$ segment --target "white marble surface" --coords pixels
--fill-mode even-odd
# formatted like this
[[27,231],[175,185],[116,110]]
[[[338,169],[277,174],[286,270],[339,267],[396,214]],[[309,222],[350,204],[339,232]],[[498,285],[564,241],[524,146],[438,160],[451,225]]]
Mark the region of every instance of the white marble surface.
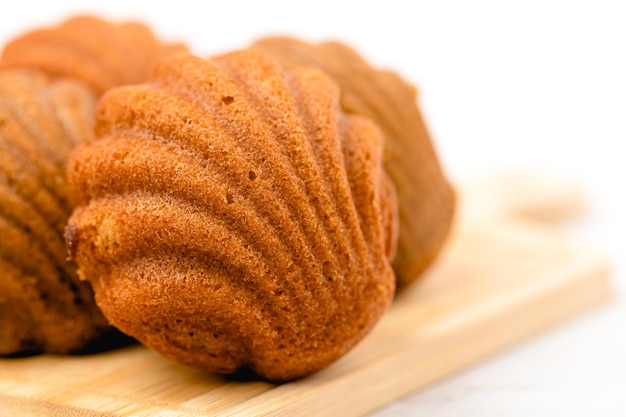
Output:
[[626,3],[619,1],[537,1],[515,2],[487,1],[353,1],[320,0],[313,2],[262,1],[176,2],[57,0],[53,2],[23,0],[4,5],[0,18],[0,42],[34,25],[50,24],[77,12],[97,12],[111,18],[139,18],[149,23],[163,36],[188,42],[202,56],[245,46],[261,35],[288,34],[311,40],[340,39],[352,45],[376,65],[392,68],[419,86],[421,104],[446,170],[456,179],[513,169],[532,170],[576,178],[588,188],[591,210],[571,232],[573,237],[608,251],[614,264],[615,296],[611,303],[574,319],[538,337],[374,413],[376,417],[425,415],[442,416],[539,416],[570,415],[609,416],[626,415],[626,240],[625,201],[626,185]]

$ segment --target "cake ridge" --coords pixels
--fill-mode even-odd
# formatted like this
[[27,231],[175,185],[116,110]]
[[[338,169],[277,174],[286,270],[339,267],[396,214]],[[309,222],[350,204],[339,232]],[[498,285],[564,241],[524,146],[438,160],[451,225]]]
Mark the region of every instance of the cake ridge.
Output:
[[66,187],[63,180],[65,175],[64,170],[54,164],[53,161],[60,158],[51,158],[52,150],[41,147],[36,144],[38,139],[33,130],[29,128],[25,122],[15,117],[15,110],[13,106],[5,104],[5,101],[0,101],[0,117],[4,116],[3,130],[8,133],[2,136],[3,150],[18,159],[25,161],[25,165],[32,169],[35,174],[41,181],[41,183],[50,194],[55,196],[55,199],[67,213],[70,209],[69,201],[66,197]]
[[[175,97],[169,97],[170,100],[178,100],[170,106],[168,101],[159,101],[168,111],[153,111],[153,109],[136,106],[132,114],[127,116],[140,120],[144,124],[140,126],[139,131],[149,133],[151,121],[158,117],[160,128],[167,128],[166,142],[178,142],[179,148],[194,151],[201,150],[206,143],[193,134],[177,128],[176,122],[182,120],[184,113],[194,118],[202,114],[199,108],[196,113],[186,113],[194,109],[187,106],[182,106],[180,100]],[[243,170],[239,170],[241,163],[248,163],[249,160],[242,151],[237,151],[238,140],[231,134],[222,138],[228,138],[227,142],[222,141],[219,146],[223,148],[227,147],[229,158],[221,174],[233,187],[245,177],[250,169],[258,169],[253,165],[246,165]],[[100,133],[104,132],[104,138],[111,134],[110,129],[115,130],[115,126],[123,126],[128,130],[138,129],[134,126],[127,126],[125,119],[121,121],[115,118],[107,129],[99,129]],[[118,95],[113,93],[104,98],[102,102],[108,106],[116,107],[115,101]],[[257,187],[263,187],[267,190],[271,190],[271,183],[276,181],[263,182],[263,176],[256,178]],[[141,98],[145,92],[148,97],[160,98],[165,92],[156,93],[154,97],[151,92],[146,89],[141,94]],[[209,154],[216,158],[220,158],[220,149],[214,147]],[[263,199],[257,196],[253,199],[259,207],[263,208]],[[108,109],[101,109],[100,114],[108,114]],[[221,131],[228,134],[230,130],[226,128]],[[119,94],[123,94],[124,90],[119,90]],[[283,221],[283,215],[277,218]],[[231,158],[237,158],[237,161],[232,161]],[[298,247],[306,247],[299,243]],[[269,213],[265,209],[266,216]],[[252,194],[249,198],[255,197]],[[156,135],[152,131],[152,136]],[[239,176],[236,174],[241,171]],[[205,147],[205,156],[207,152]],[[287,212],[282,210],[283,214]],[[303,193],[303,201],[305,197]]]
[[[109,250],[105,253],[100,253],[100,261],[109,264],[116,263],[122,265],[136,257],[146,257],[166,248],[171,255],[180,255],[185,258],[190,257],[207,261],[213,261],[227,269],[243,271],[241,277],[253,276],[259,279],[267,268],[248,269],[240,265],[253,257],[255,248],[250,245],[251,241],[243,239],[240,230],[229,228],[211,213],[204,213],[169,195],[163,203],[163,198],[149,192],[138,192],[124,197],[104,197],[94,200],[94,204],[107,209],[107,216],[115,217],[117,221],[113,229],[109,228],[107,238],[111,242]],[[184,218],[164,215],[145,209],[154,206],[156,199],[160,205],[166,204],[177,208],[178,213],[185,213]],[[83,223],[88,224],[101,222],[97,215],[102,216],[102,211],[90,212],[89,207],[84,207],[77,215]],[[154,223],[155,219],[168,223],[168,229],[146,230],[141,225]],[[214,247],[210,244],[223,236],[228,229],[229,249]],[[273,252],[266,252],[264,257],[259,257],[261,263],[277,269],[277,265],[272,265]],[[193,231],[185,233],[186,225],[193,225]],[[134,238],[132,247],[127,246],[128,238]],[[81,239],[89,238],[83,230]],[[143,251],[136,251],[135,246],[143,247]],[[122,247],[115,246],[115,241]],[[132,223],[129,219],[138,220]]]
[[[342,213],[344,223],[352,231],[351,240],[357,244],[362,255],[368,251],[368,246],[364,244],[365,240],[362,228],[363,223],[357,220],[360,213],[353,204],[354,198],[352,186],[354,181],[350,181],[346,171],[349,167],[350,159],[347,154],[347,144],[350,140],[349,129],[345,129],[341,135],[341,128],[346,126],[352,120],[359,116],[345,116],[339,113],[338,88],[334,82],[319,70],[307,68],[293,71],[288,78],[301,81],[295,84],[300,90],[300,95],[316,98],[322,93],[322,89],[312,88],[313,82],[306,82],[312,79],[325,82],[334,92],[324,99],[331,101],[335,111],[322,114],[311,114],[306,117],[302,116],[303,124],[308,127],[309,136],[313,139],[311,144],[319,150],[314,153],[318,160],[318,164],[321,170],[326,165],[325,175],[337,174],[339,178],[333,175],[333,181],[329,181],[331,190],[325,189],[327,194],[340,197],[342,202],[335,198],[332,202],[337,214],[343,207],[344,211],[349,209],[349,213]],[[324,133],[338,138],[336,142],[337,154],[334,158],[319,141],[324,132],[317,132],[319,124],[323,127],[330,125],[334,127],[334,131]],[[301,114],[327,107],[323,106],[300,108]],[[328,120],[322,116],[329,113],[339,114],[336,120]],[[363,131],[370,133],[375,127],[369,124]],[[327,161],[320,156],[326,155]]]
[[[223,183],[207,178],[201,178],[204,168],[192,165],[193,156],[182,152],[177,152],[175,148],[164,148],[160,143],[143,143],[141,155],[133,155],[121,164],[117,164],[114,158],[109,158],[106,153],[114,149],[123,153],[125,149],[136,150],[139,146],[132,138],[104,137],[82,152],[80,156],[83,161],[82,168],[86,178],[84,182],[92,183],[92,189],[81,192],[94,201],[111,194],[122,196],[133,191],[142,191],[156,193],[165,193],[169,196],[192,204],[198,208],[208,208],[215,217],[226,224],[235,223],[242,214],[227,210],[228,204],[218,199],[211,199],[211,195],[223,195]],[[253,224],[248,223],[247,232],[257,233],[271,228],[266,216],[260,214],[251,216]],[[278,250],[272,255],[277,258],[284,252],[290,252],[289,246],[279,240],[273,240],[271,246],[278,245]],[[178,174],[176,169],[165,164],[168,159],[175,164],[187,164],[187,171]],[[147,174],[147,180],[133,182],[132,173],[138,170]],[[168,179],[167,183],[155,178],[158,172],[163,172]],[[73,187],[81,187],[74,182]],[[168,157],[162,156],[167,151]],[[85,167],[86,160],[90,167]],[[246,204],[247,199],[240,203]],[[263,241],[267,242],[268,236]]]
[[67,265],[64,258],[65,249],[64,242],[59,232],[49,225],[44,218],[38,215],[29,202],[22,201],[19,197],[10,187],[5,187],[4,184],[0,184],[0,218],[4,219],[15,227],[20,230],[27,236],[37,234],[40,238],[35,244],[42,245],[42,249],[47,255],[53,263],[63,270],[67,269]]
[[[326,247],[338,242],[343,245],[340,249],[318,254],[315,258],[320,266],[324,266],[323,259],[332,259],[334,267],[340,270],[340,274],[347,275],[346,270],[350,265],[343,265],[335,253],[341,251],[345,252],[346,228],[343,221],[333,225],[328,223],[338,216],[338,205],[326,181],[319,184],[313,180],[329,176],[318,154],[324,151],[323,147],[316,146],[312,132],[316,129],[306,126],[310,120],[298,105],[298,87],[303,81],[293,74],[286,74],[279,71],[275,63],[257,51],[247,50],[240,53],[222,56],[215,59],[233,77],[249,88],[239,90],[252,104],[244,114],[253,116],[257,122],[258,133],[255,137],[267,136],[280,138],[276,143],[283,160],[291,162],[286,168],[298,178],[301,189],[306,195],[297,194],[306,208],[313,206],[312,212],[301,223],[307,220],[316,227],[323,226],[325,234],[318,234],[304,231],[310,246],[315,236],[325,238]],[[275,87],[271,89],[274,94],[267,99],[262,88],[253,88],[259,85],[271,85],[262,72],[269,68]],[[276,122],[277,116],[282,115],[286,117],[295,113],[296,119],[289,125],[293,128],[287,131]],[[291,149],[305,147],[309,152],[298,152],[295,157],[291,155]],[[337,139],[334,144],[340,150],[339,131],[330,134]],[[323,203],[331,204],[331,211],[324,211],[320,208]],[[254,66],[238,68],[238,64],[245,65],[252,62]],[[345,160],[340,160],[338,166],[345,167]],[[329,81],[326,77],[315,81]],[[231,62],[231,58],[236,58],[237,62]],[[316,199],[311,199],[309,195],[315,195]],[[302,213],[298,207],[295,212]],[[319,106],[326,109],[326,105]],[[345,184],[347,189],[347,178]]]
[[[18,194],[20,198],[31,203],[32,207],[38,214],[53,224],[58,233],[63,233],[67,219],[58,196],[50,191],[42,182],[36,171],[32,166],[26,167],[20,161],[20,155],[15,155],[7,149],[3,141],[0,141],[0,180],[7,185],[11,185]],[[19,177],[12,174],[19,169],[20,173]]]
[[49,249],[39,243],[29,246],[28,250],[24,251],[17,251],[16,247],[21,243],[29,240],[29,233],[21,225],[17,224],[3,214],[0,217],[0,228],[3,232],[3,236],[11,237],[8,239],[2,239],[0,246],[2,250],[2,257],[30,273],[34,274],[44,270],[58,272],[63,270],[58,263],[50,253]]
[[[154,113],[145,113],[142,111],[151,111],[151,109],[146,106],[136,105],[132,114],[126,114],[127,117],[138,119],[143,123],[146,119],[149,126],[151,121],[158,117],[160,117],[160,127],[169,126],[168,133],[179,138],[184,139],[185,135],[180,135],[176,130],[176,125],[165,124],[166,119],[167,120],[177,121],[176,117],[171,119],[166,115],[161,116],[164,113],[178,113],[183,114],[180,109],[190,106],[185,106],[178,100],[175,105],[173,104],[169,107],[169,100],[160,103],[164,105],[168,104],[166,112],[161,111],[154,111]],[[178,65],[178,61],[186,59],[183,55],[178,57],[170,57],[160,63],[157,67],[156,72],[160,74],[166,74],[171,76],[168,70],[172,70],[177,76],[183,76],[187,82],[191,82],[189,73],[184,73],[184,65]],[[217,108],[215,111],[209,111],[210,116],[215,118],[225,125],[222,131],[231,132],[230,138],[233,139],[234,148],[240,147],[241,141],[237,140],[236,136],[230,126],[235,123],[242,123],[236,119],[230,119],[226,116],[222,116],[220,112],[221,106],[217,100],[213,100],[210,105]],[[251,134],[256,138],[261,138],[268,136],[265,127],[258,127],[258,130]],[[308,208],[308,204],[310,204],[310,199],[304,194],[304,189],[300,189],[301,193],[301,199],[302,203],[300,207]],[[112,129],[117,125],[124,125],[124,121],[120,121],[115,119],[111,121],[112,116],[108,116],[109,123],[107,127],[108,129]],[[215,93],[214,90],[217,86],[210,84],[204,89],[215,97],[220,97],[223,93]],[[142,87],[141,91],[137,94],[145,94],[150,98],[152,93],[147,87]],[[203,60],[195,57],[193,59],[199,64],[205,66],[210,65]],[[245,109],[245,114],[253,114],[257,111],[253,108],[249,107]],[[238,91],[234,86],[227,92],[230,94],[237,95]],[[226,177],[229,178],[228,172],[234,171],[237,167],[236,165],[229,168],[226,173]],[[164,95],[168,94],[164,91],[160,93],[155,93],[159,99],[163,93]],[[219,71],[218,65],[214,65],[210,67],[216,71]],[[128,97],[128,95],[123,99],[133,101],[135,97]],[[280,161],[289,161],[289,160],[284,153],[281,154],[285,156]],[[309,243],[313,233],[306,233],[305,235],[309,237]],[[274,178],[273,184],[279,183],[279,179]],[[180,90],[172,91],[175,94],[180,94]],[[162,81],[162,85],[167,87],[168,83]],[[187,89],[182,89],[186,94],[190,94]],[[202,94],[200,98],[192,100],[195,102],[202,99]],[[311,223],[316,225],[316,223],[311,216]],[[231,148],[227,151],[232,154],[233,152],[233,148]],[[332,252],[330,255],[324,255],[327,257],[333,258]],[[99,130],[100,135],[101,134],[107,131],[104,130]],[[292,164],[286,164],[285,167],[292,167]],[[120,90],[119,96],[125,92]],[[264,142],[272,144],[272,140]],[[176,97],[169,97],[173,101]],[[303,210],[299,209],[299,213],[301,214]],[[258,122],[263,124],[263,119]],[[186,139],[192,139],[189,135]],[[274,159],[274,163],[280,162]],[[206,74],[201,74],[206,78]],[[225,85],[223,81],[220,85]],[[107,113],[104,109],[102,113]],[[186,108],[185,111],[189,111]],[[146,126],[142,126],[143,129]],[[245,156],[242,160],[245,160]],[[327,239],[330,241],[333,239]]]
[[[324,225],[329,238],[328,243],[339,242],[344,246],[339,251],[346,251],[345,240],[359,243],[363,242],[363,236],[354,235],[360,228],[355,220],[356,211],[351,204],[352,198],[350,185],[344,171],[347,162],[344,156],[341,140],[345,140],[334,126],[343,124],[343,120],[325,120],[323,116],[338,117],[338,88],[327,76],[317,69],[309,68],[289,73],[276,70],[277,64],[265,54],[254,50],[247,50],[240,53],[214,58],[219,63],[224,61],[231,74],[248,84],[247,94],[257,105],[251,109],[265,114],[267,120],[274,120],[278,114],[290,114],[295,111],[298,126],[305,128],[299,131],[299,138],[309,138],[302,143],[312,150],[308,153],[301,152],[296,155],[313,158],[308,162],[294,163],[298,177],[302,179],[328,176],[332,177],[334,181],[313,182],[313,186],[321,186],[320,189],[309,190],[313,194],[327,199],[319,198],[317,202],[331,204],[331,211],[323,214],[319,204],[314,204],[317,224]],[[279,97],[276,93],[268,96],[258,85],[267,86],[267,81],[263,77],[263,67],[259,62],[275,71],[272,79],[279,85],[271,91],[285,93]],[[315,139],[323,134],[316,131],[326,126],[331,126],[334,130],[324,134],[337,138],[334,142],[336,154],[328,153],[327,146],[321,146]],[[289,138],[293,136],[281,129],[281,123],[265,123],[261,118],[259,130],[267,130],[268,125],[275,136]],[[298,106],[298,98],[302,93],[314,102],[315,97],[325,96],[326,103],[315,106]],[[349,211],[342,213],[342,221],[334,225],[329,223],[341,213],[340,206]],[[311,111],[323,108],[322,114],[310,115],[306,111]],[[293,145],[284,145],[286,149],[299,148],[300,144],[296,141]],[[337,227],[342,229],[341,234],[330,238]],[[347,237],[347,230],[353,231],[353,236]],[[343,204],[337,201],[337,196],[343,198]],[[319,88],[305,89],[312,84]],[[345,268],[360,268],[349,264]],[[237,62],[229,62],[231,57],[235,58]],[[335,257],[337,267],[342,267]],[[286,106],[285,112],[281,111],[282,106]],[[250,59],[251,55],[258,59]],[[332,108],[336,111],[326,111]],[[363,244],[361,250],[366,250]],[[332,92],[327,94],[329,88]]]
[[2,108],[3,124],[4,130],[11,129],[20,133],[20,137],[28,139],[22,141],[14,140],[10,134],[3,138],[7,143],[11,145],[29,162],[36,168],[41,171],[48,171],[43,173],[50,176],[54,180],[59,181],[58,177],[63,175],[62,170],[55,166],[55,162],[59,162],[60,158],[51,147],[35,146],[32,142],[41,137],[33,127],[33,123],[28,123],[13,102],[1,101]]
[[[22,71],[6,70],[0,75],[4,81],[0,85],[0,96],[2,96],[3,107],[12,113],[11,119],[19,123],[32,138],[44,138],[40,146],[48,159],[52,160],[56,164],[61,164],[65,158],[61,156],[69,154],[72,148],[71,143],[62,133],[62,128],[56,119],[50,102],[46,93],[48,89],[44,87],[44,78],[35,74],[26,77]],[[33,82],[35,78],[39,78],[39,82]]]
[[[59,124],[64,134],[62,136],[70,140],[71,150],[83,142],[85,138],[93,136],[93,121],[96,105],[89,98],[90,93],[75,82],[68,79],[61,79],[52,84],[45,90],[42,93],[53,112],[55,118]],[[89,121],[89,123],[79,124],[75,120]],[[77,111],[79,115],[74,114]]]
[[[246,357],[254,357],[255,344],[268,342],[269,338],[253,326],[235,329],[235,334],[226,334],[219,330],[219,322],[237,321],[243,311],[250,313],[246,308],[250,307],[251,300],[242,296],[242,289],[223,285],[221,289],[223,298],[229,299],[233,308],[213,310],[209,307],[202,304],[202,300],[197,296],[203,293],[199,291],[189,291],[176,295],[180,301],[170,312],[171,316],[177,317],[182,322],[189,314],[205,325],[196,325],[192,329],[193,336],[184,331],[172,336],[162,336],[168,329],[166,318],[157,313],[152,315],[151,327],[161,329],[155,337],[165,339],[169,345],[166,351],[160,351],[167,357],[172,357],[179,362],[192,366],[199,366],[186,355],[180,355],[188,350],[185,346],[181,346],[185,341],[192,344],[198,349],[202,350],[209,360],[215,361],[215,357],[224,353],[215,350],[213,343],[225,341],[227,346],[232,343],[247,353],[227,363],[222,360],[211,364],[214,371],[228,373],[243,366],[249,365],[255,359],[247,360]],[[289,307],[286,296],[282,306],[274,306],[278,310],[274,317],[270,317],[270,311],[266,311],[263,322],[259,320],[259,314],[251,314],[251,318],[257,325],[261,323],[265,332],[276,335],[281,327],[296,326],[304,322],[300,316],[284,317]],[[168,259],[159,258],[148,260],[156,263],[157,267],[170,269],[172,275],[184,274],[192,283],[201,281],[198,276],[203,274],[207,269],[205,264],[191,270],[181,266],[179,262],[173,261],[168,264]],[[146,315],[145,309],[137,310],[132,295],[126,299],[132,314]],[[156,283],[144,288],[141,293],[148,292],[153,296],[163,296],[161,287],[155,293]],[[197,338],[202,339],[204,333],[214,334],[206,342],[199,344],[192,339]],[[253,289],[245,289],[244,294],[258,299],[259,293]],[[124,276],[132,280],[135,273],[142,273],[139,268],[132,271],[125,271]],[[103,311],[116,320],[118,315],[118,308],[108,312],[106,305]],[[124,280],[113,278],[116,284],[106,286],[108,290],[119,290],[116,286]],[[221,283],[229,281],[220,273],[218,279]],[[260,315],[261,308],[267,310],[269,306],[256,306]],[[205,314],[198,314],[203,305]],[[281,344],[275,341],[277,347]]]

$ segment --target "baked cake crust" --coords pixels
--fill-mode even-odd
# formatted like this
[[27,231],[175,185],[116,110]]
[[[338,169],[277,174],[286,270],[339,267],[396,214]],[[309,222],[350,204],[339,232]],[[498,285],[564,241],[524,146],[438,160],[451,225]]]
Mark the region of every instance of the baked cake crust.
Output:
[[83,84],[68,80],[49,81],[45,74],[32,70],[2,70],[0,76],[0,286],[0,354],[4,355],[27,351],[40,351],[63,353],[78,350],[102,334],[108,327],[107,322],[96,307],[89,284],[79,281],[74,266],[66,261],[67,254],[63,239],[64,228],[71,211],[65,178],[66,162],[70,151],[77,145],[91,139],[96,98]]
[[318,69],[300,69],[287,73],[259,49],[236,52],[209,60],[183,54],[161,60],[148,84],[113,89],[104,96],[97,112],[96,141],[77,150],[70,159],[68,173],[75,209],[66,231],[66,242],[82,276],[92,283],[98,305],[113,325],[169,358],[199,368],[226,374],[245,366],[270,380],[289,380],[320,370],[347,352],[373,327],[392,300],[396,283],[390,261],[395,251],[397,224],[395,192],[382,167],[382,142],[379,129],[369,119],[341,112],[338,87]]

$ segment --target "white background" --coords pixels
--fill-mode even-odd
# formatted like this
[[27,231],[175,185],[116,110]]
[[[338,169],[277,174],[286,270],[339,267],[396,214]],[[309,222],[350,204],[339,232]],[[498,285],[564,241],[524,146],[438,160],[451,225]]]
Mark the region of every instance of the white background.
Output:
[[150,25],[163,39],[185,41],[195,53],[205,56],[246,46],[259,37],[275,34],[293,35],[311,41],[334,39],[350,44],[376,66],[391,68],[419,87],[421,106],[445,168],[454,180],[513,170],[525,170],[577,179],[587,188],[591,209],[574,236],[607,251],[613,261],[616,295],[612,302],[537,338],[380,411],[376,416],[435,415],[440,416],[483,415],[626,415],[626,276],[624,270],[625,201],[626,81],[626,3],[615,1],[537,1],[515,2],[493,1],[372,1],[348,2],[320,0],[307,2],[249,1],[190,2],[74,1],[33,2],[20,0],[3,5],[0,17],[0,39],[1,43],[30,28],[54,24],[78,12],[97,13],[108,19],[139,19]]

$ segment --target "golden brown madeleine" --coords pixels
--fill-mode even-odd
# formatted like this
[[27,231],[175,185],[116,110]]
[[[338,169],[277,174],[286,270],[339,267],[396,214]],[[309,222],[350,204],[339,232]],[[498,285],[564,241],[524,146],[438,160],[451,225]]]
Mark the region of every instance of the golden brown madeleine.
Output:
[[433,261],[447,237],[452,221],[456,197],[442,170],[416,102],[416,90],[394,73],[373,68],[354,51],[343,44],[332,42],[314,45],[290,38],[267,38],[257,42],[254,46],[269,52],[286,68],[296,68],[303,65],[318,67],[334,78],[341,88],[341,103],[345,112],[366,115],[379,125],[384,135],[386,156],[384,162],[385,169],[393,181],[398,195],[400,225],[398,251],[393,263],[399,287],[414,281]]
[[57,353],[64,353],[81,349],[108,328],[106,321],[97,308],[88,284],[79,280],[74,267],[67,262],[67,252],[63,239],[64,228],[71,211],[65,177],[66,164],[69,153],[77,145],[91,139],[96,97],[82,84],[67,80],[49,81],[45,75],[36,70],[0,70],[0,289],[0,354],[4,355],[26,351],[40,350]]
[[382,142],[378,128],[368,119],[342,113],[337,86],[320,70],[304,69],[286,74],[260,50],[245,50],[207,61],[187,54],[162,59],[148,84],[123,87],[107,92],[100,103],[96,118],[96,141],[77,150],[70,159],[67,175],[76,208],[67,226],[66,241],[82,275],[93,283],[97,303],[112,324],[167,357],[192,366],[225,374],[246,366],[272,381],[296,378],[324,368],[353,347],[374,325],[393,298],[395,278],[387,255],[393,252],[396,216],[393,187],[382,169]]
[[144,81],[158,58],[167,54],[187,50],[182,44],[166,45],[156,38],[149,28],[142,24],[134,22],[116,24],[92,16],[79,16],[68,20],[56,27],[35,30],[17,38],[5,46],[0,61],[0,68],[11,68],[18,67],[38,69],[53,77],[72,77],[82,80],[100,95],[110,88],[121,85],[137,83]]

